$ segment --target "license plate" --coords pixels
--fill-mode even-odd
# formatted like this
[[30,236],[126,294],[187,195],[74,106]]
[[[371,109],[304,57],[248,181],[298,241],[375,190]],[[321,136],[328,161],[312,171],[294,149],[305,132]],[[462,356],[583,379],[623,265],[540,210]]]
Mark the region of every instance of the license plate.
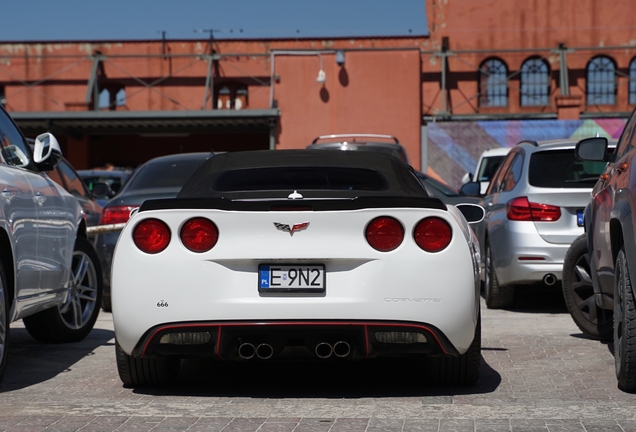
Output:
[[258,281],[259,292],[302,292],[321,293],[325,291],[326,272],[324,264],[314,264],[310,265],[300,264],[277,265],[269,264],[261,264],[259,267],[259,283]]
[[577,225],[580,227],[584,226],[584,211],[583,209],[579,209],[578,211],[577,209]]

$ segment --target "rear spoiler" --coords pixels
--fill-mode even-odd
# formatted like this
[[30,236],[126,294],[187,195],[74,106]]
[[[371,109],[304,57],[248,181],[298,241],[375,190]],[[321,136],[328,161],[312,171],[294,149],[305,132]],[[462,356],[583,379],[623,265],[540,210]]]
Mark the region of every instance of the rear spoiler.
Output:
[[309,199],[295,200],[285,199],[263,200],[232,200],[224,198],[182,198],[147,200],[140,207],[139,212],[154,210],[193,209],[211,209],[233,211],[339,211],[384,208],[414,208],[447,210],[446,206],[439,198],[411,197],[364,196],[344,199]]

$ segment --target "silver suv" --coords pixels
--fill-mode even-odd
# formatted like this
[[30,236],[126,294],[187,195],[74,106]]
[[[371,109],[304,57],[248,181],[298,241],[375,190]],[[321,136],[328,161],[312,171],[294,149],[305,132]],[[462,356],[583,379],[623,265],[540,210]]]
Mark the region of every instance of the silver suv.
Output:
[[[484,286],[486,303],[489,308],[503,308],[513,306],[516,287],[542,282],[551,287],[561,280],[565,255],[570,245],[584,230],[584,209],[590,200],[592,188],[605,168],[605,162],[585,161],[577,160],[574,152],[576,141],[560,140],[543,142],[523,141],[509,151],[494,175],[481,203],[487,212],[481,226],[476,229],[482,249],[482,279]],[[461,187],[461,193],[471,195],[479,195],[479,182],[470,182]]]
[[87,239],[87,225],[83,211],[77,199],[45,174],[57,166],[62,156],[58,141],[49,133],[41,134],[35,139],[33,149],[4,109],[0,109],[0,380],[6,367],[9,344],[10,323],[22,318],[28,332],[36,339],[50,343],[72,342],[81,340],[91,331],[98,315],[101,298],[101,271],[94,248]]
[[336,134],[332,135],[326,135],[320,136],[314,139],[307,149],[322,150],[368,151],[380,152],[393,155],[407,164],[410,164],[405,148],[401,145],[396,137],[391,135],[373,134]]

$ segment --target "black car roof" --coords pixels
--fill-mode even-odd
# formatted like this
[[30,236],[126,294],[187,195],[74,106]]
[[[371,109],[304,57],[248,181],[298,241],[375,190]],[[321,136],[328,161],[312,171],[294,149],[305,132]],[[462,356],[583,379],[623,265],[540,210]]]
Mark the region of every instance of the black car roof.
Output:
[[[319,152],[308,150],[263,150],[261,151],[233,152],[221,154],[207,160],[186,183],[179,194],[178,198],[191,198],[218,197],[232,195],[232,198],[239,198],[238,193],[225,193],[213,190],[212,186],[219,177],[230,171],[251,169],[256,168],[325,167],[373,170],[381,174],[388,186],[378,191],[330,191],[329,196],[337,196],[348,197],[364,195],[404,196],[413,197],[428,197],[427,193],[415,176],[411,168],[391,155],[369,152]],[[325,192],[313,191],[305,193],[305,197],[324,197]]]

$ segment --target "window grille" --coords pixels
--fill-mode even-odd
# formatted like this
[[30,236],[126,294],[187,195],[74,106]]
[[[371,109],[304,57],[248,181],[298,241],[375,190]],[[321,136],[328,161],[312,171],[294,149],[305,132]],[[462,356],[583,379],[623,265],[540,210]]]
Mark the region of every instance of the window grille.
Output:
[[521,80],[521,98],[520,102],[521,106],[544,106],[549,105],[549,71],[547,63],[543,60],[538,58],[532,58],[527,60],[522,64],[520,80]]
[[479,79],[479,105],[485,107],[504,107],[508,105],[508,89],[507,68],[501,60],[497,59],[489,59],[484,62],[480,68]]
[[614,105],[616,102],[616,79],[614,62],[609,57],[603,56],[599,56],[592,59],[588,65],[587,70],[587,105]]

